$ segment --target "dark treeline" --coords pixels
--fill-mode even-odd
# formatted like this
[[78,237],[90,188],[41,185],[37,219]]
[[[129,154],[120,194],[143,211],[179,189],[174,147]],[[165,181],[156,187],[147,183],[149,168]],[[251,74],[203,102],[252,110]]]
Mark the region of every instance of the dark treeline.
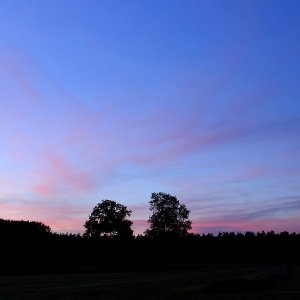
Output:
[[0,230],[1,238],[2,240],[9,239],[22,239],[26,236],[26,239],[32,239],[37,238],[39,239],[43,237],[48,237],[51,233],[51,228],[43,223],[41,222],[30,221],[26,221],[20,220],[21,221],[12,220],[8,220],[0,219]]
[[[49,227],[38,222],[0,220],[1,262],[0,274],[68,272],[83,272],[123,270],[162,270],[174,267],[212,263],[300,263],[300,234],[284,232],[280,233],[268,232],[261,232],[257,233],[249,232],[244,233],[224,232],[215,236],[211,234],[189,234],[183,237],[168,236],[164,237],[151,237],[144,235],[139,235],[128,240],[104,237],[100,239],[91,238],[77,234],[60,234],[49,232]],[[24,229],[20,235],[17,229],[23,226],[30,228],[28,232]]]
[[279,233],[262,231],[257,233],[249,232],[244,233],[222,232],[217,235],[188,233],[192,224],[189,218],[189,210],[174,196],[163,193],[153,193],[151,197],[150,206],[151,215],[148,221],[149,227],[142,235],[134,236],[131,227],[132,223],[129,219],[131,212],[127,207],[112,200],[104,200],[95,206],[84,226],[86,230],[84,234],[59,234],[51,231],[50,227],[40,222],[0,220],[0,251],[1,263],[0,274],[40,273],[63,272],[83,272],[123,270],[163,270],[188,266],[198,266],[203,264],[244,263],[300,263],[300,234],[284,232]]

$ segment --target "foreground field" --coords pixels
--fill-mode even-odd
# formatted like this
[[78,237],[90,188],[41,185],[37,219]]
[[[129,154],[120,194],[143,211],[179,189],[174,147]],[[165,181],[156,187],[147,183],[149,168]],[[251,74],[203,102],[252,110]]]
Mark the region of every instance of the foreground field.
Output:
[[300,300],[300,266],[282,265],[221,265],[207,265],[205,266],[191,266],[171,267],[159,272],[113,272],[62,274],[56,275],[4,276],[0,277],[0,299],[7,300],[42,300],[53,299],[57,300],[132,299],[217,299],[241,299],[245,300],[252,299],[271,299]]

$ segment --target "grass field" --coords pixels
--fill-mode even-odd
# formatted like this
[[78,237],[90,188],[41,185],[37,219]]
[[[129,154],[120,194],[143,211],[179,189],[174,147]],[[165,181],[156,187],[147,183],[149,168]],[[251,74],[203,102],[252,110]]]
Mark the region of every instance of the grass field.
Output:
[[300,266],[274,265],[225,265],[219,266],[215,265],[189,266],[171,268],[158,272],[113,272],[62,274],[56,275],[0,276],[0,300],[45,300],[49,299],[62,300],[126,299],[223,299],[241,299],[245,300],[252,299],[266,299],[300,300]]

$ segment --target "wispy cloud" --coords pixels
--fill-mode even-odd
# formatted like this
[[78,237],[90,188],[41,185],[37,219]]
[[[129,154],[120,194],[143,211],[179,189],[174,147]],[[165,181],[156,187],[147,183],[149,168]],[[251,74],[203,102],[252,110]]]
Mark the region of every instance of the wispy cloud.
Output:
[[[266,95],[270,96],[269,90],[255,90],[249,93],[246,98],[241,97],[230,99],[230,105],[217,106],[220,95],[208,89],[195,95],[189,90],[182,89],[179,94],[194,97],[187,108],[181,104],[180,109],[168,98],[162,106],[152,104],[150,97],[139,107],[139,100],[117,99],[115,103],[108,103],[107,99],[84,99],[41,72],[38,80],[30,68],[31,64],[22,64],[19,59],[11,58],[7,61],[0,60],[1,75],[8,75],[13,87],[20,92],[16,96],[11,89],[7,90],[8,103],[1,99],[3,107],[0,112],[1,138],[0,153],[5,164],[2,168],[14,173],[16,178],[10,175],[0,187],[0,195],[10,198],[14,197],[14,188],[19,187],[22,194],[32,196],[2,207],[8,217],[40,216],[57,230],[82,228],[83,216],[90,208],[86,208],[97,199],[85,200],[99,194],[108,185],[120,194],[119,187],[125,181],[130,185],[137,178],[160,188],[177,192],[190,204],[196,231],[204,227],[243,228],[255,222],[261,226],[274,217],[276,227],[277,216],[300,210],[298,200],[284,200],[274,203],[272,194],[265,198],[267,205],[251,204],[247,192],[251,187],[238,186],[239,182],[265,181],[275,178],[299,178],[299,165],[286,164],[282,166],[268,157],[272,147],[281,154],[283,145],[289,144],[296,158],[297,138],[300,133],[300,119],[292,114],[273,117],[264,114]],[[266,161],[262,162],[253,155],[244,158],[243,163],[236,163],[235,159],[239,154],[239,148],[266,143],[263,150]],[[136,229],[141,230],[145,226],[148,213],[144,205],[133,207]],[[230,80],[224,76],[218,81],[224,93],[227,85],[235,76],[234,70]],[[81,205],[74,209],[70,198],[84,197]],[[213,153],[228,153],[226,161],[217,160]],[[203,213],[206,217],[203,222],[197,221]],[[201,196],[200,201],[193,201],[197,195]],[[16,166],[21,169],[20,174],[16,174]],[[239,203],[245,195],[244,206]],[[136,103],[127,106],[126,101]],[[29,174],[25,180],[23,174]]]
[[[2,52],[0,58],[0,72],[6,75],[7,77],[15,82],[15,86],[19,88],[21,92],[26,94],[29,98],[31,102],[38,102],[43,101],[43,97],[39,91],[36,87],[32,82],[30,78],[31,75],[29,74],[27,66],[29,65],[29,62],[25,62],[24,57],[17,58],[16,60],[16,56],[8,55]],[[24,97],[20,97],[17,102],[20,103],[19,101]]]
[[276,232],[281,232],[285,231],[294,232],[299,232],[300,228],[297,218],[279,219],[273,218],[265,219],[261,221],[251,222],[232,222],[229,220],[218,221],[214,222],[194,221],[193,224],[193,232],[198,233],[211,233],[216,234],[219,232],[244,232],[248,231],[259,232],[263,230],[266,231],[270,231],[272,230]]
[[193,232],[207,232],[213,229],[214,232],[232,230],[230,231],[261,230],[286,230],[291,231],[299,230],[299,225],[297,220],[300,210],[300,196],[291,196],[289,197],[282,197],[265,200],[240,203],[226,203],[226,205],[219,203],[210,203],[198,204],[198,209],[194,211]]
[[79,169],[81,168],[72,166],[67,160],[56,154],[48,152],[45,158],[45,165],[42,169],[42,171],[37,173],[38,179],[41,182],[32,189],[39,194],[44,195],[54,195],[58,193],[68,192],[77,193],[84,191],[89,191],[95,188],[95,184],[93,174],[83,170]]

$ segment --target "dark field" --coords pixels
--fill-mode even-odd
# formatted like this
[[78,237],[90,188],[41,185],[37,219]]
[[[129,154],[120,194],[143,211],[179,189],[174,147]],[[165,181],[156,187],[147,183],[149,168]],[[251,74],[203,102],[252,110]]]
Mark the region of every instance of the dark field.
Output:
[[44,299],[69,300],[117,299],[246,299],[270,299],[274,300],[279,299],[287,300],[291,299],[300,300],[300,265],[201,265],[199,266],[170,266],[165,271],[155,272],[112,272],[39,275],[0,276],[0,299],[7,300],[27,300]]

